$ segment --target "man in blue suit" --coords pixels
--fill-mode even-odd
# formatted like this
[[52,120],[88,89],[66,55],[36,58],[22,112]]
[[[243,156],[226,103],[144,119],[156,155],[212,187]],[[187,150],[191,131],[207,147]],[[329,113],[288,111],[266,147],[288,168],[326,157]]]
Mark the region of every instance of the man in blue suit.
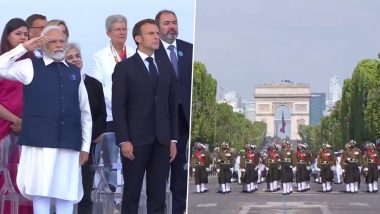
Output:
[[165,213],[166,183],[169,172],[170,162],[174,160],[177,152],[176,147],[178,136],[178,112],[177,89],[177,81],[171,64],[155,53],[159,46],[159,31],[156,22],[150,18],[137,22],[133,29],[133,37],[138,47],[137,53],[131,57],[116,64],[112,78],[113,82],[112,91],[112,111],[114,119],[116,142],[121,147],[124,183],[122,206],[122,213],[138,213],[138,207],[144,174],[146,171],[147,205],[147,213]]
[[177,39],[178,33],[178,23],[176,14],[172,11],[168,10],[162,10],[156,15],[155,19],[159,27],[161,43],[158,53],[171,64],[176,74],[178,81],[178,117],[179,121],[178,125],[179,129],[179,139],[177,145],[178,154],[175,160],[171,164],[171,184],[170,188],[173,196],[172,205],[172,209],[173,213],[185,213],[186,208],[188,173],[188,157],[188,151],[190,115],[191,95],[192,71],[192,65],[193,45],[183,40]]

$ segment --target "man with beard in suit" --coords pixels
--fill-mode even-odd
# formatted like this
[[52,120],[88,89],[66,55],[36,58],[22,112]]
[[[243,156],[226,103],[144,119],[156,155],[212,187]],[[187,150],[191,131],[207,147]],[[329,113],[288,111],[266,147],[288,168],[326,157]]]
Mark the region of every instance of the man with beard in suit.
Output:
[[162,10],[157,14],[155,19],[159,27],[160,35],[160,47],[157,53],[161,55],[172,65],[178,80],[178,111],[179,139],[177,144],[178,154],[175,160],[171,164],[171,178],[170,187],[173,196],[172,199],[173,213],[184,213],[186,209],[187,187],[188,176],[187,157],[187,153],[189,137],[190,112],[191,98],[192,65],[193,45],[185,41],[178,39],[178,23],[176,14],[172,11],[168,10]]

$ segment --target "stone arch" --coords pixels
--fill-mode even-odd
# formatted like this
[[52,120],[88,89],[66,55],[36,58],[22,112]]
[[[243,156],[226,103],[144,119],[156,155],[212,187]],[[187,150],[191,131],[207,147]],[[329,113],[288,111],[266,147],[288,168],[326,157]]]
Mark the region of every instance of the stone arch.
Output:
[[275,136],[275,119],[276,109],[282,106],[288,108],[290,112],[290,129],[289,138],[296,140],[300,139],[298,132],[298,126],[302,124],[303,125],[309,125],[309,114],[310,92],[310,88],[308,84],[304,84],[288,82],[283,82],[279,83],[259,85],[255,88],[256,116],[256,121],[264,121],[267,125],[267,136]]

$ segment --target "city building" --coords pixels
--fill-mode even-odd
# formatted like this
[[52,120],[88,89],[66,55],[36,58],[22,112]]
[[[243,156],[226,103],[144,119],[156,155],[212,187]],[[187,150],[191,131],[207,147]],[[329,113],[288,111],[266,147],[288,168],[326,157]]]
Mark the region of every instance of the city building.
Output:
[[326,93],[311,93],[310,100],[310,125],[315,125],[320,124],[320,120],[326,110]]

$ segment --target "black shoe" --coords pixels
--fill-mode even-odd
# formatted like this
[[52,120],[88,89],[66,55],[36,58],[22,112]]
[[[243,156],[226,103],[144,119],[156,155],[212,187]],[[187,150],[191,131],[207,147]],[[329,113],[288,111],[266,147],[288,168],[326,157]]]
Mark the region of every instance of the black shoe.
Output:
[[111,192],[115,193],[116,189],[116,186],[112,185],[113,184],[108,184],[109,188],[110,188]]

